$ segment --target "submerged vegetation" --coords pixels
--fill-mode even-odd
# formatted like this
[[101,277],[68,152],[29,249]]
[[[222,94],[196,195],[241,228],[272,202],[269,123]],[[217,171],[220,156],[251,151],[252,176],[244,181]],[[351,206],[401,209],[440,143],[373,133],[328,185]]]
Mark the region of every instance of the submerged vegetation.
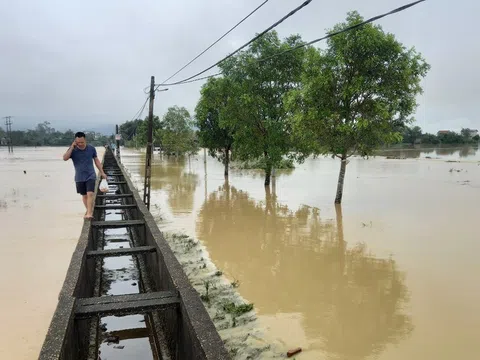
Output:
[[[416,97],[423,92],[420,84],[430,67],[414,48],[407,48],[397,40],[393,34],[384,32],[381,26],[370,23],[346,32],[339,31],[365,21],[357,11],[348,13],[345,21],[334,26],[330,31],[339,33],[327,40],[325,50],[309,46],[296,33],[281,40],[275,31],[268,32],[241,51],[219,64],[222,76],[209,79],[202,87],[194,118],[183,108],[170,108],[162,120],[155,118],[155,144],[167,153],[178,155],[196,154],[200,146],[208,149],[209,154],[224,164],[226,178],[233,159],[235,167],[246,169],[264,169],[264,185],[269,187],[275,170],[293,168],[294,161],[300,163],[312,155],[326,155],[341,160],[335,202],[341,203],[348,158],[355,154],[367,158],[380,147],[402,141],[417,106]],[[146,121],[137,120],[121,125],[121,131],[126,145],[144,146],[146,139]]]

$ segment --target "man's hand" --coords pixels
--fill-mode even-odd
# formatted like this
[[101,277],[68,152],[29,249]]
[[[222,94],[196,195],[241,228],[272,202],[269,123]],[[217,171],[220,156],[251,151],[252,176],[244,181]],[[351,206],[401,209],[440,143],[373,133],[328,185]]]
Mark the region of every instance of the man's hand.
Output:
[[77,146],[75,140],[70,147],[67,150],[63,156],[63,160],[66,161],[70,159],[72,153],[76,146]]
[[102,178],[106,180],[107,179],[107,175],[103,172],[101,175]]

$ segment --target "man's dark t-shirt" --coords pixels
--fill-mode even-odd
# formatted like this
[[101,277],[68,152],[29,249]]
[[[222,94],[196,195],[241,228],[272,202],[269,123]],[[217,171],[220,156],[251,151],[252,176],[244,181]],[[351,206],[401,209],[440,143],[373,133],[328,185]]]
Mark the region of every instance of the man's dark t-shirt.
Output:
[[85,182],[89,180],[96,180],[96,175],[93,164],[93,159],[98,156],[95,147],[87,144],[86,149],[82,150],[77,147],[72,151],[71,158],[73,162],[75,169],[75,182]]

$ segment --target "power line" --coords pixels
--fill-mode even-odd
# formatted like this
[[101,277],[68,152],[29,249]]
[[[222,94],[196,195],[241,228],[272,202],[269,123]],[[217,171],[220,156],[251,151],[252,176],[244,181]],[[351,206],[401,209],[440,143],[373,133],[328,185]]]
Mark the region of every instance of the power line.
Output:
[[132,119],[129,121],[133,121],[137,119],[142,115],[147,103],[148,103],[149,99],[149,97],[147,97],[145,101],[138,111],[136,113]]
[[172,75],[166,79],[161,83],[163,83],[167,82],[191,64],[202,55],[215,45],[226,36],[235,29],[252,15],[266,4],[269,0],[265,0],[264,2],[257,7],[239,22],[219,38],[189,62]]
[[176,85],[181,85],[195,82],[208,79],[211,78],[222,75],[223,73],[219,72],[221,73],[217,73],[210,75],[194,79],[182,82],[182,83]]
[[[297,46],[276,54],[267,57],[262,59],[255,60],[254,63],[260,63],[264,62],[281,55],[284,55],[290,52],[295,51],[304,47],[312,45],[316,43],[338,35],[345,32],[350,31],[387,16],[403,11],[420,3],[427,0],[419,0],[405,5],[404,5],[386,13],[379,15],[373,17],[358,24],[350,26],[341,30],[327,34],[326,36],[314,40]],[[223,74],[221,72],[193,80],[192,79],[194,76],[188,79],[172,84],[167,85],[180,85],[194,82],[207,79],[221,75]],[[226,60],[224,59],[219,62]],[[205,70],[204,72],[210,69]],[[165,84],[161,84],[162,86]]]
[[[150,97],[148,96],[143,104],[133,117],[129,122],[132,122],[137,119],[141,118],[141,116],[142,116],[147,103],[148,103]],[[138,124],[137,123],[131,132],[128,137],[130,138],[136,131],[138,126]]]
[[404,5],[386,13],[379,15],[373,17],[360,23],[343,29],[335,32],[330,33],[324,37],[316,39],[307,43],[297,46],[274,55],[263,59],[258,60],[258,62],[263,62],[277,56],[283,55],[301,48],[312,45],[316,43],[327,39],[345,32],[350,31],[380,19],[387,16],[403,11],[420,3],[427,0],[419,0],[405,5]]
[[240,51],[258,39],[271,30],[276,27],[302,9],[311,3],[312,0],[308,0],[293,10],[282,18],[266,29],[249,41],[240,47],[239,48],[211,66],[200,72],[194,75],[180,81],[168,84],[163,83],[156,86],[155,90],[162,86],[166,86],[177,85],[183,83],[192,79],[204,73],[220,64]]

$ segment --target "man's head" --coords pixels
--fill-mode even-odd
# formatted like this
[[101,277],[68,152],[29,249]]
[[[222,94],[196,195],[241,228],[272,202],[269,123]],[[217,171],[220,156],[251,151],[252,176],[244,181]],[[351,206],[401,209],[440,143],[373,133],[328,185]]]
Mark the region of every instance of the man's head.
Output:
[[81,132],[77,132],[75,135],[75,141],[78,148],[82,150],[86,148],[86,138],[85,133]]

